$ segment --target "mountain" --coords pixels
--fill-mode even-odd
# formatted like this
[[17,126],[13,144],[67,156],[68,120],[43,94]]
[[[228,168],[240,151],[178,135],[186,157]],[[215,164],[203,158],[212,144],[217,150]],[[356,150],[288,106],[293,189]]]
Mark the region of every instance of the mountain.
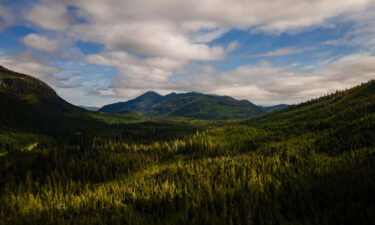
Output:
[[85,109],[89,111],[97,111],[101,108],[99,107],[95,107],[89,106],[79,105],[79,107]]
[[246,100],[237,100],[227,96],[220,96],[203,94],[194,92],[177,94],[173,93],[163,96],[155,92],[146,92],[146,93],[132,100],[125,102],[120,102],[102,107],[99,111],[106,112],[120,112],[124,110],[127,110],[141,113],[149,117],[182,117],[198,119],[239,119],[261,114],[265,112],[263,109]]
[[1,107],[0,114],[1,127],[20,127],[32,130],[45,128],[49,130],[51,123],[62,124],[69,119],[68,114],[83,113],[85,110],[71,104],[59,97],[53,89],[41,81],[33,77],[11,71],[3,67],[0,67],[0,103]]
[[261,108],[267,112],[270,112],[283,110],[290,106],[291,105],[283,104],[278,104],[280,105],[268,106],[260,106]]
[[164,97],[155,92],[149,91],[134,99],[130,100],[126,102],[122,102],[106,105],[99,109],[99,111],[106,112],[119,112],[127,110],[137,112],[145,112],[149,110],[152,106],[153,105],[162,101],[163,98]]
[[89,131],[101,127],[105,127],[109,124],[115,124],[127,122],[131,120],[137,120],[143,117],[135,112],[124,112],[117,114],[91,112],[71,104],[60,98],[53,89],[43,82],[33,77],[15,72],[0,66],[0,142],[6,143],[9,140],[1,140],[4,135],[8,137],[7,133],[12,132],[21,132],[29,134],[43,134],[54,135],[70,134],[85,129]]

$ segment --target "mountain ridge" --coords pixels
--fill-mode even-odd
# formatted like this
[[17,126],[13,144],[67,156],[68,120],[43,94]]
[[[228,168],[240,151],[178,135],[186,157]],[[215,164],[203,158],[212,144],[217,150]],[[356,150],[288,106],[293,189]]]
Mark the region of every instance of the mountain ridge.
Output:
[[[247,100],[238,100],[228,96],[223,96],[193,92],[179,93],[172,92],[163,96],[153,91],[149,91],[135,98],[125,102],[120,102],[104,106],[98,111],[115,113],[127,110],[142,113],[146,116],[151,117],[163,117],[167,116],[193,118],[196,119],[239,119],[261,114],[266,111]],[[186,113],[187,110],[191,113]]]

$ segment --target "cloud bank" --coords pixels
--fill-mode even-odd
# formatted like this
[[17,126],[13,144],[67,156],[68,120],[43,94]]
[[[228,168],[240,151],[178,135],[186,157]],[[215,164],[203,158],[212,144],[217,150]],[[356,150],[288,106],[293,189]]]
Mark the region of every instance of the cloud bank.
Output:
[[41,51],[50,52],[50,53],[55,52],[59,49],[59,44],[58,42],[54,40],[50,40],[45,37],[35,34],[30,34],[26,36],[22,39],[22,40],[24,44],[31,48],[36,49]]
[[[86,63],[115,67],[118,73],[110,87],[96,92],[104,96],[108,95],[129,98],[148,90],[155,90],[164,93],[171,91],[195,91],[229,95],[259,102],[294,102],[320,95],[332,90],[356,84],[375,77],[369,70],[375,69],[374,56],[368,52],[355,54],[341,57],[325,67],[309,73],[287,66],[276,66],[266,62],[242,66],[223,73],[209,64],[214,61],[224,60],[232,53],[241,47],[241,43],[235,40],[226,45],[213,44],[215,40],[232,29],[238,29],[250,32],[260,32],[275,36],[286,32],[296,32],[310,27],[325,26],[327,21],[338,18],[356,23],[356,30],[342,40],[327,41],[325,45],[344,43],[375,45],[375,41],[371,35],[375,34],[373,0],[283,0],[270,0],[266,1],[252,0],[195,0],[187,1],[165,0],[68,0],[64,1],[54,0],[41,0],[25,13],[25,19],[43,31],[54,34],[48,38],[39,34],[29,34],[21,40],[30,48],[49,53],[55,53],[60,47],[59,42],[50,38],[59,35],[74,41],[84,41],[103,45],[103,51],[82,57]],[[281,56],[299,53],[305,50],[291,46],[252,56],[261,57]],[[1,19],[10,21],[6,13]],[[365,32],[367,39],[359,43]],[[34,71],[43,73],[40,68],[35,67]],[[0,7],[0,12],[6,11],[5,7]],[[364,22],[370,19],[372,23]]]

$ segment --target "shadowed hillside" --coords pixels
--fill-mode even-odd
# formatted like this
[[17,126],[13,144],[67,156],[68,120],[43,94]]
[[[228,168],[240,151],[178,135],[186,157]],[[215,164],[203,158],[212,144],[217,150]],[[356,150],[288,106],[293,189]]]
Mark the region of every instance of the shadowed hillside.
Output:
[[82,113],[86,111],[70,104],[58,96],[54,90],[44,83],[33,77],[13,72],[2,67],[0,67],[0,100],[1,108],[0,115],[1,125],[3,129],[8,128],[22,128],[30,130],[35,130],[46,129],[53,124],[57,125],[65,123],[69,118],[68,113]]

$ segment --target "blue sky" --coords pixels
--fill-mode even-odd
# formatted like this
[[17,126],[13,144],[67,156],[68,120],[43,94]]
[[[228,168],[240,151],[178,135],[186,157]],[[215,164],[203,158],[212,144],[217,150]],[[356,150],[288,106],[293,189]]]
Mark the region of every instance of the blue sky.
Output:
[[149,90],[161,93],[193,91],[232,96],[239,99],[247,99],[258,104],[269,105],[281,103],[296,103],[375,78],[375,8],[372,0],[349,1],[319,0],[315,1],[299,0],[274,1],[208,0],[204,4],[200,1],[145,0],[131,1],[70,0],[64,1],[48,0],[2,0],[0,4],[0,64],[13,70],[32,75],[44,81],[57,90],[58,94],[70,102],[77,105],[100,106],[114,102],[127,100]]

